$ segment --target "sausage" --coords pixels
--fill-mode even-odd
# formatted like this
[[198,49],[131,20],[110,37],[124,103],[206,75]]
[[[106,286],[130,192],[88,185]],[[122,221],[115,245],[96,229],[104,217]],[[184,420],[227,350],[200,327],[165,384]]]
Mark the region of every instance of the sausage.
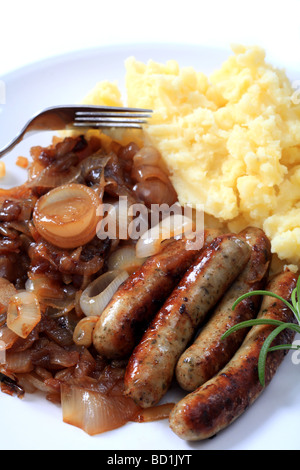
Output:
[[[171,240],[162,251],[146,260],[144,264],[121,285],[103,312],[96,325],[93,334],[93,345],[100,354],[111,359],[128,357],[138,342],[153,316],[180,280],[183,275],[199,254],[199,249],[186,249],[186,239]],[[205,230],[204,235],[204,244],[210,242],[220,233],[216,230]]]
[[238,304],[232,312],[232,307],[236,299],[249,291],[264,289],[267,281],[271,256],[271,249],[269,240],[261,229],[249,227],[237,235],[249,243],[251,250],[251,256],[245,268],[235,281],[216,307],[209,319],[193,343],[180,357],[176,366],[176,378],[178,383],[184,390],[193,391],[212,377],[224,367],[238,349],[246,335],[247,329],[240,329],[222,341],[221,336],[232,326],[243,321],[249,320],[257,316],[261,303],[261,296],[248,297]]
[[228,234],[216,238],[203,252],[193,265],[192,265],[161,309],[156,315],[129,359],[124,378],[125,388],[125,394],[130,397],[140,406],[144,408],[157,404],[168,389],[172,380],[176,363],[179,357],[194,334],[195,330],[243,268],[249,259],[250,249],[248,244],[234,235]]
[[[249,331],[241,346],[230,361],[218,374],[177,403],[170,413],[169,422],[171,428],[180,438],[193,441],[206,439],[213,436],[233,422],[259,397],[264,389],[259,381],[257,365],[261,348],[265,340],[275,327],[271,325],[255,325]],[[278,320],[286,322],[296,322],[293,312],[282,301],[266,295],[263,299],[258,317]],[[287,270],[273,278],[266,289],[277,294],[286,300],[290,300],[291,294],[296,285],[298,275]],[[265,373],[266,386],[270,382],[288,350],[277,350],[267,354]],[[285,329],[275,339],[272,345],[292,343],[295,333],[290,329]]]

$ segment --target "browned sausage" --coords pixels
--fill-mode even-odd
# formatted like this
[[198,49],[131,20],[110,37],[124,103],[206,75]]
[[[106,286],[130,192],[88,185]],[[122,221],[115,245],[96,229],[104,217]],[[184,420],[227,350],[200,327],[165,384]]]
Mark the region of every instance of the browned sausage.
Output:
[[[172,241],[159,253],[151,257],[133,274],[121,285],[103,312],[94,330],[93,337],[93,343],[97,351],[102,355],[108,358],[121,358],[129,356],[135,346],[151,320],[162,304],[178,283],[183,275],[199,254],[199,249],[186,249],[186,239]],[[219,232],[214,230],[206,230],[204,234],[204,244],[211,242]]]
[[261,302],[261,296],[255,296],[244,299],[232,312],[232,307],[236,299],[247,292],[264,289],[267,281],[271,256],[271,249],[269,240],[261,229],[249,227],[237,235],[248,242],[251,248],[251,256],[245,268],[232,285],[221,300],[194,342],[180,357],[176,366],[176,377],[179,384],[184,390],[193,391],[212,377],[224,367],[238,349],[246,335],[247,329],[240,329],[222,341],[221,336],[232,326],[243,321],[249,320],[257,316]]
[[[265,339],[275,327],[271,325],[255,325],[248,333],[242,345],[230,361],[218,374],[177,403],[171,412],[169,420],[171,429],[181,438],[187,440],[203,440],[216,434],[234,421],[258,398],[264,389],[259,381],[257,368],[260,351]],[[261,308],[258,317],[278,320],[286,322],[295,322],[295,317],[291,310],[281,301],[269,296],[264,296]],[[266,289],[279,295],[286,300],[290,299],[291,294],[296,285],[298,276],[288,270],[276,276],[268,285]],[[287,350],[277,350],[268,354],[266,364],[266,386],[270,383],[285,355]],[[293,341],[295,334],[291,329],[284,329],[272,344],[287,344]]]
[[169,388],[174,372],[176,362],[195,332],[196,327],[202,322],[210,310],[221,297],[246,264],[250,255],[250,249],[248,244],[234,235],[224,235],[217,238],[204,250],[202,254],[191,267],[157,314],[130,358],[125,375],[125,394],[129,396],[140,406],[145,408],[157,404]]

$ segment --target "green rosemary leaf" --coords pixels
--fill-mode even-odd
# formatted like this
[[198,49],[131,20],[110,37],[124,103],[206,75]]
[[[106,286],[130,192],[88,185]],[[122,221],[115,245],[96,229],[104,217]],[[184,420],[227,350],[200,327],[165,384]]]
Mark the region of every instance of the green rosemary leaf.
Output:
[[260,319],[256,318],[256,319],[249,320],[241,322],[235,325],[230,328],[222,335],[221,339],[225,339],[227,336],[236,331],[242,328],[255,326],[256,325],[267,324],[277,326],[281,325],[283,322],[278,320],[270,319]]
[[232,311],[236,306],[236,305],[244,299],[248,297],[250,297],[254,295],[265,295],[276,298],[277,299],[283,302],[287,307],[291,309],[297,318],[298,318],[298,312],[290,302],[284,299],[278,295],[272,292],[268,291],[260,290],[255,290],[257,291],[252,291],[244,294],[237,299],[234,303],[232,307]]
[[295,297],[297,301],[296,306],[296,312],[295,314],[298,322],[300,325],[300,303],[299,305],[300,299],[300,277],[299,275],[297,282],[295,290],[294,288],[295,293]]
[[286,349],[295,350],[300,350],[300,345],[292,344],[283,344],[279,345],[273,346],[269,348],[268,352],[272,352],[273,351]]
[[296,293],[296,289],[294,289],[291,295],[291,301],[293,306],[296,311],[298,307],[297,302]]
[[277,326],[268,336],[265,340],[262,346],[259,357],[258,362],[258,374],[260,382],[263,387],[265,386],[265,370],[266,358],[269,351],[270,346],[273,341],[284,329],[288,328],[293,330],[299,333],[300,331],[300,326],[292,323],[281,322],[281,325]]
[[[296,287],[297,298],[298,304],[300,301],[300,277],[299,275],[297,282]],[[299,308],[299,305],[298,306]]]
[[300,334],[300,277],[299,275],[296,286],[291,295],[291,303],[273,292],[262,290],[257,290],[246,293],[238,298],[233,305],[231,310],[235,310],[236,305],[244,299],[256,295],[265,295],[276,298],[284,303],[294,314],[299,324],[289,323],[273,319],[259,318],[238,323],[230,328],[222,335],[221,339],[225,339],[230,334],[242,328],[248,327],[252,327],[256,325],[266,324],[277,326],[268,336],[262,345],[258,361],[258,374],[260,383],[264,388],[265,384],[265,369],[267,354],[270,352],[282,349],[295,349],[299,350],[300,346],[288,344],[282,345],[271,346],[273,341],[280,332],[287,328],[291,329]]

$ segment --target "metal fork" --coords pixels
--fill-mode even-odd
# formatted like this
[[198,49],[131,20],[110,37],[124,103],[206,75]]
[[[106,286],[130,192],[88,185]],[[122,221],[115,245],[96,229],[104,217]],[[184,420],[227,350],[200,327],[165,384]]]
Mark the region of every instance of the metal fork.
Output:
[[141,129],[143,124],[147,123],[147,119],[151,116],[152,110],[148,109],[117,107],[83,105],[62,105],[48,108],[40,112],[31,118],[20,132],[10,143],[0,150],[0,158],[10,151],[13,148],[27,135],[40,131],[71,130],[76,130],[92,128],[136,128]]

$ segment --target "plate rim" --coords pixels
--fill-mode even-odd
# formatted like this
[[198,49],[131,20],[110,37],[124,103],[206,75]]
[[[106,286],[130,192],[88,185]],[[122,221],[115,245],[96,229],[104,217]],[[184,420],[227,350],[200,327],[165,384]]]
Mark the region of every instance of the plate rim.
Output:
[[[187,49],[202,50],[202,52],[209,50],[224,54],[224,58],[232,53],[232,48],[233,42],[226,45],[218,45],[193,42],[156,41],[147,41],[139,43],[131,41],[122,43],[110,43],[81,48],[49,55],[43,58],[33,60],[20,66],[16,66],[12,68],[0,75],[0,80],[3,81],[16,79],[20,76],[32,72],[36,69],[47,68],[60,62],[67,61],[71,62],[83,56],[85,57],[99,54],[102,51],[112,52],[125,51],[131,48],[142,52],[147,49],[152,50],[155,48],[165,48],[182,51]],[[287,76],[297,77],[300,72],[300,68],[282,65],[273,61],[272,57],[268,58],[271,54],[266,47],[258,44],[248,44],[240,42],[235,42],[234,44],[240,44],[246,47],[251,47],[255,46],[260,47],[266,52],[266,62],[278,69],[286,72]]]
[[[157,42],[149,43],[135,43],[113,44],[81,49],[54,55],[43,59],[37,60],[20,67],[14,69],[1,76],[0,79],[9,80],[16,80],[21,78],[25,74],[34,73],[34,71],[44,69],[53,66],[57,66],[60,62],[78,60],[83,56],[87,55],[91,57],[95,56],[103,51],[119,52],[121,48],[124,52],[131,47],[137,50],[143,51],[152,49],[158,50],[159,47],[169,48],[180,53],[188,48],[193,48],[194,51],[201,50],[204,52],[213,50],[220,53],[228,54],[231,50],[230,48],[191,43]],[[206,444],[204,441],[204,449],[202,449],[201,445],[194,447],[194,450],[201,450],[205,450]],[[68,441],[68,432],[66,432],[66,441]],[[231,445],[230,441],[228,441],[229,448]],[[187,449],[189,448],[184,446],[183,449]],[[140,450],[138,446],[135,450]]]
[[133,42],[117,43],[113,43],[82,48],[51,55],[44,58],[34,60],[28,63],[9,70],[0,76],[0,80],[7,80],[14,79],[23,74],[30,73],[36,69],[46,68],[59,63],[65,60],[70,61],[77,60],[82,56],[91,56],[99,54],[102,51],[112,52],[125,51],[128,49],[132,48],[136,50],[144,51],[147,49],[151,50],[163,47],[170,49],[182,51],[187,49],[202,50],[203,52],[206,50],[213,50],[220,53],[228,54],[232,53],[231,45],[225,46],[210,45],[201,43],[183,42],[154,41],[152,42],[143,42],[139,43]]

